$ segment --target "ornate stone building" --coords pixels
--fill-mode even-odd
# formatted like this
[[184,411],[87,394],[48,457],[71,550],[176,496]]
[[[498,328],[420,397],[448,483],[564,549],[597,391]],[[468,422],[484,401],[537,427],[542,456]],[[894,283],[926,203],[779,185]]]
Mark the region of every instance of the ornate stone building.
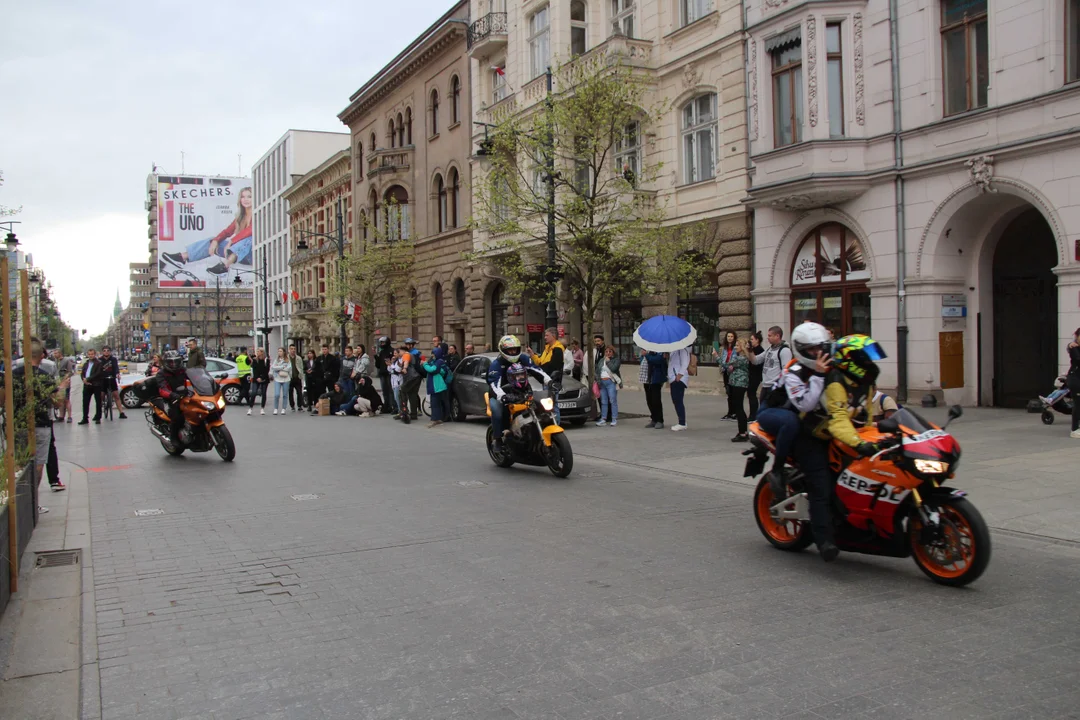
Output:
[[[282,199],[288,204],[290,249],[289,342],[296,345],[300,355],[313,348],[318,354],[320,344],[328,344],[334,351],[338,351],[340,325],[337,319],[337,303],[332,297],[328,303],[328,283],[335,277],[339,267],[338,247],[335,241],[319,235],[337,237],[339,212],[346,254],[354,251],[354,236],[352,196],[352,155],[346,148],[334,154],[299,179],[293,178],[291,186],[283,192]],[[350,342],[360,342],[354,325],[346,324],[347,336]],[[308,247],[304,250],[297,249],[302,240]]]
[[370,239],[386,241],[407,237],[416,243],[416,260],[403,297],[386,298],[401,320],[378,331],[398,341],[410,335],[427,344],[434,333],[459,346],[483,336],[475,318],[483,312],[477,273],[461,256],[473,247],[468,222],[471,207],[470,184],[471,121],[469,71],[466,41],[468,2],[459,2],[350,97],[349,105],[338,116],[351,130],[352,186],[357,203],[358,227],[371,226]]
[[[504,0],[472,0],[470,33],[474,116],[477,122],[495,123],[510,114],[527,112],[545,97],[547,67],[573,57],[617,53],[650,78],[656,88],[647,102],[667,101],[670,107],[647,133],[632,132],[618,159],[622,164],[662,164],[663,172],[653,187],[647,187],[666,208],[671,227],[705,220],[719,247],[716,267],[699,290],[687,297],[617,301],[600,320],[606,340],[617,343],[625,360],[633,356],[632,332],[643,318],[662,312],[686,316],[700,331],[697,349],[702,365],[713,364],[710,347],[726,328],[743,332],[751,326],[751,224],[743,202],[747,186],[745,61],[740,4],[732,0],[589,0],[529,0],[509,3]],[[497,278],[488,278],[480,290],[484,298],[483,339],[493,343],[508,329],[538,344],[544,316],[543,305],[509,299]],[[559,306],[559,323],[567,337],[581,337],[583,326],[581,314]],[[474,141],[483,139],[483,127],[475,127]]]
[[749,0],[746,4],[752,176],[749,203],[755,210],[755,298],[758,324],[789,327],[807,318],[823,322],[837,334],[871,332],[891,356],[883,365],[882,384],[917,401],[928,393],[948,402],[1019,407],[1051,387],[1056,373],[1068,364],[1063,348],[1080,322],[1080,194],[1074,194],[1080,173],[1080,4],[1075,0],[1026,0],[1014,3],[960,0],[789,3],[785,0]]

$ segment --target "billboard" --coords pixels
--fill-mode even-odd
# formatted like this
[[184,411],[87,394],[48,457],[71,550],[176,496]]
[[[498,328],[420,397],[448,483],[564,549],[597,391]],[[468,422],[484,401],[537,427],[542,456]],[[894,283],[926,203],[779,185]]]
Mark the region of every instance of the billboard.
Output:
[[159,176],[157,180],[159,288],[203,288],[217,285],[237,287],[233,281],[239,275],[242,287],[252,287],[255,278],[252,273],[253,243],[253,196],[250,178],[191,176]]

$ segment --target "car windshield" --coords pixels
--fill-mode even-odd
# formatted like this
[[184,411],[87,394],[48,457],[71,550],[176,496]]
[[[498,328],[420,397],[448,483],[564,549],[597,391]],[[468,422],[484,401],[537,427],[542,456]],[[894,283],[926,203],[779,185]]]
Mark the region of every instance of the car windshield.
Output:
[[187,378],[197,394],[205,396],[211,396],[217,393],[216,385],[212,377],[203,368],[191,368],[186,371]]

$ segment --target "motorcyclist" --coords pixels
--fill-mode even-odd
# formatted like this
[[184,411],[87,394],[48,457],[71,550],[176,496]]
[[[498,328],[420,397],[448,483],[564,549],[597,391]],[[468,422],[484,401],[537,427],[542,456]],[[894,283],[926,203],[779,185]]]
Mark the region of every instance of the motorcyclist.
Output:
[[175,447],[180,444],[180,432],[184,422],[180,407],[180,400],[188,395],[190,390],[187,386],[187,378],[184,358],[176,350],[165,352],[162,363],[163,367],[162,371],[142,382],[147,392],[156,392],[156,400],[169,416],[170,424],[170,440]]
[[487,381],[493,393],[489,398],[489,404],[495,449],[501,451],[503,439],[506,429],[506,412],[503,400],[507,397],[506,386],[511,380],[511,368],[515,383],[523,379],[527,387],[527,375],[531,373],[547,383],[553,379],[530,359],[521,355],[522,345],[515,335],[506,335],[501,338],[498,344],[499,356],[490,364],[487,375]]

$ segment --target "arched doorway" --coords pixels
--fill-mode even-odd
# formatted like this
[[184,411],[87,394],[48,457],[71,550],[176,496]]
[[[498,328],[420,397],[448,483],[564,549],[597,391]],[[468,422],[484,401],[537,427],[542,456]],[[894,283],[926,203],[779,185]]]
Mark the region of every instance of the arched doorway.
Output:
[[1056,279],[1052,269],[1057,263],[1057,249],[1052,230],[1038,209],[1029,208],[1009,223],[994,250],[992,275],[993,293],[994,367],[993,393],[995,406],[1021,408],[1030,400],[1048,391],[1056,376],[1058,355],[1057,342],[1057,302]]
[[837,338],[854,333],[871,334],[870,293],[866,283],[871,277],[863,245],[851,230],[837,223],[829,223],[816,228],[803,241],[796,254],[791,276],[792,295],[791,320],[792,328],[803,322],[810,321],[819,323],[830,329]]

